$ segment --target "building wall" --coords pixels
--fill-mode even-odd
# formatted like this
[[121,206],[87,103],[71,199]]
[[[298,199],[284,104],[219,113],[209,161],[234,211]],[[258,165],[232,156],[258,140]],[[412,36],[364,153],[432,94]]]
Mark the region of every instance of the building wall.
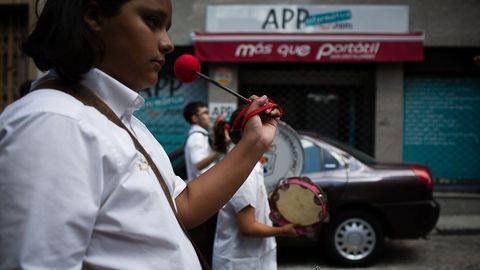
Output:
[[[480,47],[480,0],[400,0],[396,1],[388,0],[367,0],[361,1],[333,0],[315,1],[311,0],[297,1],[282,1],[281,4],[302,5],[340,5],[377,4],[408,5],[410,14],[410,31],[420,30],[425,32],[425,47]],[[404,72],[403,65],[399,63],[377,63],[376,87],[375,156],[378,160],[391,161],[402,161],[403,107],[403,94]],[[170,34],[175,45],[179,47],[187,47],[192,46],[190,34],[194,31],[205,31],[206,15],[206,9],[207,5],[222,4],[253,5],[258,4],[279,4],[278,0],[194,0],[172,0],[173,10],[173,24]],[[222,91],[211,90],[216,86],[209,85],[209,100],[215,102],[231,102],[235,99]],[[30,4],[30,26],[34,20],[34,0],[0,0],[0,5],[15,4]],[[32,62],[29,71],[29,78],[35,78],[39,75]],[[238,84],[238,79],[235,75],[231,83],[230,87],[235,90]],[[238,73],[235,63],[228,66],[234,74]],[[216,67],[222,67],[210,64],[209,68],[212,76]]]
[[400,0],[396,1],[388,0],[372,0],[356,1],[334,0],[314,1],[310,0],[298,1],[283,1],[280,3],[276,0],[245,0],[241,1],[237,0],[174,0],[172,2],[174,7],[173,22],[171,33],[174,43],[178,45],[187,45],[191,44],[190,33],[193,31],[205,31],[206,14],[206,9],[207,5],[221,4],[230,4],[247,5],[262,4],[323,5],[347,5],[368,4],[373,5],[377,4],[408,5],[410,13],[410,28],[412,31],[419,30],[426,32],[425,46],[480,46],[480,5],[480,1],[476,0]]
[[[480,0],[429,0],[417,1],[413,0],[393,1],[384,0],[350,1],[327,1],[285,1],[280,4],[307,5],[324,4],[328,5],[349,4],[381,4],[408,5],[410,14],[410,31],[424,31],[425,36],[424,47],[479,47],[480,41]],[[402,161],[403,123],[403,103],[404,71],[402,63],[378,63],[376,71],[376,91],[375,156],[378,160],[395,162]],[[176,45],[191,46],[190,32],[195,31],[205,31],[206,16],[205,12],[208,5],[223,4],[251,5],[258,4],[279,4],[276,0],[248,1],[208,1],[202,0],[192,1],[180,0],[174,2],[174,21],[171,36]]]
[[403,122],[403,92],[404,87],[403,64],[399,63],[386,63],[384,64],[377,64],[376,79],[376,114],[375,133],[375,156],[377,159],[389,162],[396,162],[402,160]]
[[[35,8],[35,0],[0,0],[0,6],[5,5],[29,5],[29,20],[28,24],[30,29],[32,29],[36,17]],[[29,57],[28,59],[29,62],[28,67],[28,78],[34,78],[38,77],[39,72],[36,68],[33,62]]]
[[[426,33],[425,46],[477,47],[480,46],[480,7],[480,1],[476,0],[400,0],[396,1],[388,0],[371,0],[357,1],[335,0],[313,1],[314,0],[294,1],[284,1],[280,4],[307,5],[323,4],[327,5],[350,4],[383,4],[408,5],[410,12],[410,28],[412,31],[421,30]],[[173,25],[171,31],[171,38],[176,46],[188,46],[192,45],[190,35],[192,31],[205,31],[206,13],[206,9],[207,5],[221,4],[239,4],[243,5],[266,4],[279,4],[278,0],[197,0],[193,1],[187,0],[173,0]],[[30,4],[30,26],[35,19],[34,0],[0,0],[0,5],[15,4]],[[31,77],[37,77],[36,69],[32,68],[30,72]]]
[[15,4],[32,4],[35,2],[31,0],[0,0],[0,5]]
[[[209,71],[210,69],[209,77],[217,81],[220,81],[217,74],[217,71],[222,69],[232,73],[231,79],[229,79],[227,83],[223,84],[225,86],[232,90],[232,91],[237,92],[238,86],[238,69],[236,64],[227,64],[229,63],[224,64],[220,63],[221,64],[213,64],[209,65]],[[221,102],[235,103],[238,99],[225,91],[219,91],[218,87],[212,84],[208,84],[209,99],[210,101]]]

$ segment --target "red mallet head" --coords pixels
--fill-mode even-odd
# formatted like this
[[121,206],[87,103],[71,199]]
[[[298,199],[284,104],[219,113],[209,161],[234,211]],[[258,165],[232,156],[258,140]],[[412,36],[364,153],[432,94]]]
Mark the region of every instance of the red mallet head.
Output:
[[189,83],[197,79],[198,77],[197,71],[198,72],[200,72],[201,68],[201,67],[200,63],[197,58],[192,55],[188,54],[184,54],[177,58],[177,59],[174,64],[174,72],[175,76],[178,80],[182,82]]
[[193,82],[195,80],[200,77],[206,80],[222,89],[243,100],[247,105],[251,101],[247,99],[239,94],[224,86],[212,79],[205,75],[200,73],[201,67],[200,63],[198,59],[192,55],[188,54],[183,54],[175,61],[174,66],[174,72],[175,76],[179,81],[187,83]]

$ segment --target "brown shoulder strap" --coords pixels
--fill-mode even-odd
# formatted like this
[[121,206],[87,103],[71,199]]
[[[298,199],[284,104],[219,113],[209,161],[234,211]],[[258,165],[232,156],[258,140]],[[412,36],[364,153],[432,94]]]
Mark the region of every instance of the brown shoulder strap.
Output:
[[190,236],[185,227],[179,218],[171,195],[167,186],[155,163],[147,152],[128,128],[124,124],[106,103],[105,103],[89,89],[78,83],[70,84],[58,79],[49,80],[39,84],[33,90],[44,88],[55,89],[66,93],[74,97],[86,105],[94,107],[108,118],[112,122],[126,131],[131,138],[136,148],[146,159],[156,176],[175,216],[180,226],[194,247],[198,257],[204,270],[209,270],[210,266]]

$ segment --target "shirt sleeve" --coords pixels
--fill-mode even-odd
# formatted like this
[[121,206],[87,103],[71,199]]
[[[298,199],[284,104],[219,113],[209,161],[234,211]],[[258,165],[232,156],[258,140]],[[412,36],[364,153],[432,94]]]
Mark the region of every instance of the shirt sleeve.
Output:
[[236,214],[247,206],[251,206],[255,208],[256,206],[256,198],[257,190],[254,177],[254,172],[252,171],[244,183],[234,195],[231,199],[230,202]]
[[0,131],[0,221],[0,269],[81,269],[83,260],[93,228],[101,199],[104,180],[103,172],[98,169],[101,162],[116,162],[102,159],[100,139],[75,119],[53,113],[42,113],[21,118],[3,127]]
[[180,194],[187,186],[187,185],[183,179],[177,176],[176,175],[174,183],[174,188],[173,193],[172,195],[174,199],[178,197],[177,196],[181,195]]
[[188,153],[189,151],[190,156],[189,158],[192,163],[192,164],[196,164],[202,160],[207,156],[209,155],[209,151],[208,138],[207,136],[199,132],[197,132],[190,135],[187,142],[187,146],[189,149]]

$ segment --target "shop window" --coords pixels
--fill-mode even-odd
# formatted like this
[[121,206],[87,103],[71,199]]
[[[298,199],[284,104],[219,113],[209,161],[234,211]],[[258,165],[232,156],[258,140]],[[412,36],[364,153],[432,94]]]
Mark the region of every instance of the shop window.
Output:
[[374,65],[366,63],[331,64],[307,63],[298,64],[286,63],[256,63],[252,64],[241,64],[239,68],[239,90],[242,95],[247,96],[254,94],[261,95],[265,94],[282,106],[285,110],[282,120],[297,130],[304,130],[314,132],[320,135],[332,138],[345,143],[370,155],[374,153],[374,128],[375,108]]

